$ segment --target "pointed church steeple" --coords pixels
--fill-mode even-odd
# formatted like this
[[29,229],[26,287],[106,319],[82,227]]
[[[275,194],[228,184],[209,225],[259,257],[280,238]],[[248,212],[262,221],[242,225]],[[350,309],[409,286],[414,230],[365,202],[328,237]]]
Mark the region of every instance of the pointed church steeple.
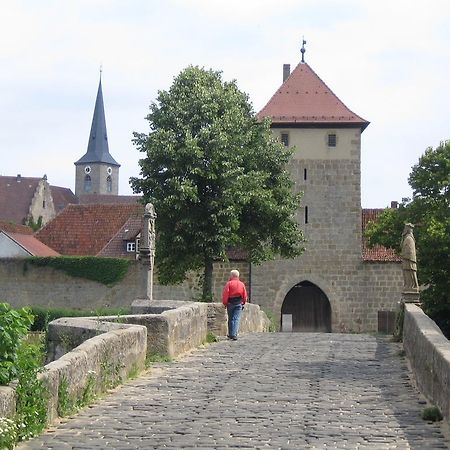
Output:
[[118,180],[120,164],[113,158],[109,152],[102,88],[101,71],[94,112],[89,136],[87,152],[75,163],[76,169],[75,193],[78,197],[85,194],[97,194],[118,195]]
[[120,164],[116,162],[109,152],[105,115],[103,99],[101,76],[100,78],[94,112],[88,144],[87,153],[74,164],[87,163],[106,163],[112,165],[120,166]]

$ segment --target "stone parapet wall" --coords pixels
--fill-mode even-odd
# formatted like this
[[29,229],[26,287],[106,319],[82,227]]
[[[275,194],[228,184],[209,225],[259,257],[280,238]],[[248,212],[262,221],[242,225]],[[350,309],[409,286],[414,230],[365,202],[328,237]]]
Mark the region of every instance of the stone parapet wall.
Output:
[[11,418],[15,415],[16,407],[16,402],[15,391],[12,387],[6,386],[0,386],[0,417],[4,417]]
[[[125,326],[109,323],[111,331],[89,339],[57,360],[46,365],[41,378],[47,383],[50,393],[48,413],[50,423],[58,416],[58,405],[62,383],[67,385],[67,397],[72,398],[82,398],[91,376],[94,381],[93,386],[96,393],[105,391],[109,388],[126,380],[130,374],[140,372],[145,366],[147,335],[147,330],[141,326]],[[80,328],[84,326],[85,322],[80,324]],[[76,325],[72,322],[72,329]]]
[[405,304],[405,313],[403,329],[403,344],[406,355],[410,362],[418,388],[428,399],[433,404],[439,407],[446,420],[450,422],[450,341],[446,339],[437,325],[417,305],[411,304]]

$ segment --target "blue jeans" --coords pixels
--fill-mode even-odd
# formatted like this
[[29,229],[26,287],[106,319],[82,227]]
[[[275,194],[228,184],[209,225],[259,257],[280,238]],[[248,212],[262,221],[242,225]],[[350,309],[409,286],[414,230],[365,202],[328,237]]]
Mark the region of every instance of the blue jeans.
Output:
[[227,304],[228,322],[228,336],[233,337],[237,336],[239,329],[240,320],[242,311],[242,306],[240,303],[235,305],[231,304]]

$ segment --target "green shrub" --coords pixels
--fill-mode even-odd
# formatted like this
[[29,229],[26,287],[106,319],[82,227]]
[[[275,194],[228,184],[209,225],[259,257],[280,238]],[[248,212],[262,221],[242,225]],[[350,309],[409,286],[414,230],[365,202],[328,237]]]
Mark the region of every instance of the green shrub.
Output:
[[5,449],[12,450],[17,442],[17,427],[15,421],[11,419],[3,417],[0,417],[0,449]]
[[439,421],[441,421],[443,418],[442,414],[439,408],[435,406],[432,406],[425,408],[422,414],[422,419],[425,420],[434,422]]
[[0,385],[7,384],[18,376],[18,366],[17,361],[18,357],[18,353],[22,340],[26,336],[33,321],[33,317],[29,308],[24,308],[17,310],[12,309],[8,303],[0,303],[0,333],[1,337],[0,342]]
[[47,423],[47,404],[48,392],[43,382],[39,378],[39,374],[43,369],[44,357],[45,355],[43,338],[41,342],[32,344],[24,339],[18,351],[17,365],[19,374],[16,389],[16,413],[17,437],[19,441],[28,439],[38,435],[42,432]]
[[71,256],[61,256],[57,257],[36,257],[26,258],[25,265],[29,262],[34,265],[42,267],[51,267],[54,269],[63,271],[71,276],[87,279],[111,286],[121,281],[128,271],[131,261],[123,258],[102,258],[90,256],[77,257]]

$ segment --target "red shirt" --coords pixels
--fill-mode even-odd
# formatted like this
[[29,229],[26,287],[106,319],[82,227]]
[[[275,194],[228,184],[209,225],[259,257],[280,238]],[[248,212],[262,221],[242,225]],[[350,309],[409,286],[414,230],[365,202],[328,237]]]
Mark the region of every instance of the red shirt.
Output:
[[242,302],[240,303],[245,304],[248,298],[246,288],[243,282],[236,278],[231,278],[226,284],[223,290],[222,299],[223,304],[227,306],[229,298],[241,297]]

